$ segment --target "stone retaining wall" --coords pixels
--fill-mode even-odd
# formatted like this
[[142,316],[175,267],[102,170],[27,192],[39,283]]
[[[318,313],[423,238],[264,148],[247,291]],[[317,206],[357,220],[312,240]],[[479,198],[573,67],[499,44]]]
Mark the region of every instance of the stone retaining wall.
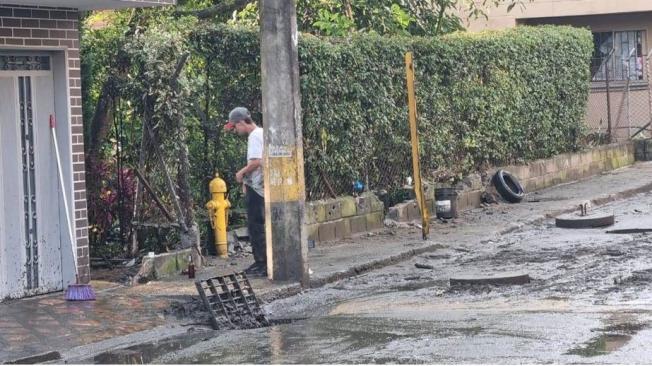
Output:
[[[485,191],[493,190],[491,179],[498,169],[505,169],[517,177],[527,192],[536,191],[556,185],[589,177],[603,172],[612,170],[633,164],[635,160],[634,151],[634,143],[630,142],[602,146],[583,152],[562,154],[549,159],[536,160],[527,164],[495,168],[485,173],[484,178],[479,174],[474,174],[467,177],[455,187],[458,193],[457,210],[462,211],[480,207],[482,202],[482,196]],[[415,201],[411,200],[390,208],[388,218],[401,222],[406,222],[420,219],[418,206]],[[434,190],[427,186],[424,193],[432,217],[435,217],[434,196]],[[648,151],[652,160],[652,142],[637,142],[637,155],[643,155],[643,151]],[[645,150],[644,146],[650,146]]]
[[[485,175],[474,174],[467,177],[455,187],[458,193],[457,212],[481,207],[483,193],[493,188],[490,180],[498,169],[505,169],[517,177],[528,193],[556,185],[581,179],[633,164],[635,160],[635,150],[633,141],[602,146],[583,152],[562,154],[549,159],[536,160],[527,164],[510,166],[488,170]],[[383,204],[373,193],[366,193],[360,197],[343,197],[330,200],[310,202],[306,204],[306,224],[309,239],[319,242],[348,238],[352,235],[382,228],[385,216]],[[388,209],[387,218],[399,222],[407,222],[420,219],[420,212],[415,200],[409,200]],[[435,186],[425,184],[424,194],[431,217],[435,217]],[[640,156],[646,145],[652,160],[652,142],[641,142],[636,146]]]
[[634,141],[635,151],[635,159],[638,161],[652,161],[652,139],[642,139]]
[[635,160],[634,151],[634,144],[629,142],[601,146],[587,151],[563,154],[547,159],[536,160],[527,164],[509,166],[490,170],[486,176],[485,180],[479,190],[477,186],[463,189],[458,192],[458,210],[472,209],[480,206],[482,193],[491,185],[490,179],[498,169],[503,169],[511,173],[519,179],[526,192],[531,192],[540,190],[560,184],[574,181],[633,164]]
[[384,228],[384,204],[372,193],[366,193],[358,197],[345,196],[334,199],[307,202],[305,208],[305,224],[309,241],[322,242],[348,238],[356,234],[368,232]]
[[616,169],[633,164],[635,160],[633,143],[626,143],[606,145],[588,151],[571,154],[562,154],[550,159],[538,160],[524,165],[510,166],[503,168],[519,178],[526,191],[536,191],[556,185],[589,177],[607,171]]
[[[416,200],[409,200],[389,208],[387,218],[399,222],[407,222],[421,219],[420,210]],[[436,213],[435,196],[435,187],[432,185],[424,184],[424,197],[426,201],[426,205],[431,217],[434,217]]]

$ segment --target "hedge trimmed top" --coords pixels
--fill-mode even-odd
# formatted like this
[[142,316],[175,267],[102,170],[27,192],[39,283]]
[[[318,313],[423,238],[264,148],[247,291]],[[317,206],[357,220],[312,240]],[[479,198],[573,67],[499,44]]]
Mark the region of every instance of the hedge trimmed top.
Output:
[[[454,179],[487,165],[497,165],[548,157],[560,153],[577,150],[584,134],[583,120],[588,94],[590,58],[593,50],[592,37],[588,30],[567,27],[544,26],[540,27],[519,27],[501,32],[457,33],[437,38],[401,37],[386,38],[374,35],[358,35],[344,39],[325,39],[302,34],[299,45],[306,181],[309,197],[315,199],[326,191],[326,180],[338,194],[350,193],[351,182],[358,179],[368,183],[371,189],[391,189],[401,186],[411,170],[406,95],[404,53],[413,50],[415,58],[422,161],[425,176],[435,179]],[[219,96],[220,107],[225,113],[233,106],[246,104],[260,121],[260,70],[259,35],[257,31],[227,26],[217,26],[195,32],[192,39],[195,49],[220,71],[212,76],[212,88]]]

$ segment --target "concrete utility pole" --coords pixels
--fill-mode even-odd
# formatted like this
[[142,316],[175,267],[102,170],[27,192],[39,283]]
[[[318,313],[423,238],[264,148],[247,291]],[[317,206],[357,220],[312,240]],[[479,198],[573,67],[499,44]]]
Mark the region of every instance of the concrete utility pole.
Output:
[[260,0],[261,22],[262,105],[265,136],[265,155],[264,164],[267,254],[269,279],[283,281],[300,281],[304,285],[308,285],[309,281],[307,262],[307,237],[303,225],[304,219],[305,189],[303,159],[301,107],[298,54],[298,38],[295,0]]

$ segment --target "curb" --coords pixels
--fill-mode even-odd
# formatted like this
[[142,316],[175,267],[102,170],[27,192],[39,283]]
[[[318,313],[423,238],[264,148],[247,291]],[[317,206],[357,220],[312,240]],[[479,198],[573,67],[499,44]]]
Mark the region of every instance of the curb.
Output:
[[[298,284],[289,285],[282,288],[273,289],[267,292],[259,294],[258,298],[262,301],[267,303],[296,295],[305,290],[319,288],[331,283],[347,278],[404,261],[418,255],[440,249],[446,248],[446,246],[441,244],[430,244],[420,248],[412,249],[384,258],[356,265],[344,271],[334,273],[321,277],[310,279],[310,288],[303,288]],[[417,244],[422,242],[410,242],[409,244]]]
[[324,286],[324,285],[367,272],[373,270],[394,264],[424,253],[446,248],[446,246],[441,244],[435,243],[419,248],[410,250],[388,257],[357,265],[345,271],[336,273],[321,278],[317,278],[310,281],[310,288],[316,288]]

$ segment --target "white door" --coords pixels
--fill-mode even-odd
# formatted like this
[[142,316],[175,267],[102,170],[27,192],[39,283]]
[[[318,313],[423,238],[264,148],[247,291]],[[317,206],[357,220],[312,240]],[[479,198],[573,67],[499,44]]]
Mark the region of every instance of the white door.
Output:
[[30,70],[0,71],[0,198],[2,202],[0,209],[0,300],[7,297],[16,298],[63,290],[60,216],[59,206],[61,202],[55,157],[49,124],[49,117],[54,114],[54,83],[48,60],[42,64],[41,70]]

